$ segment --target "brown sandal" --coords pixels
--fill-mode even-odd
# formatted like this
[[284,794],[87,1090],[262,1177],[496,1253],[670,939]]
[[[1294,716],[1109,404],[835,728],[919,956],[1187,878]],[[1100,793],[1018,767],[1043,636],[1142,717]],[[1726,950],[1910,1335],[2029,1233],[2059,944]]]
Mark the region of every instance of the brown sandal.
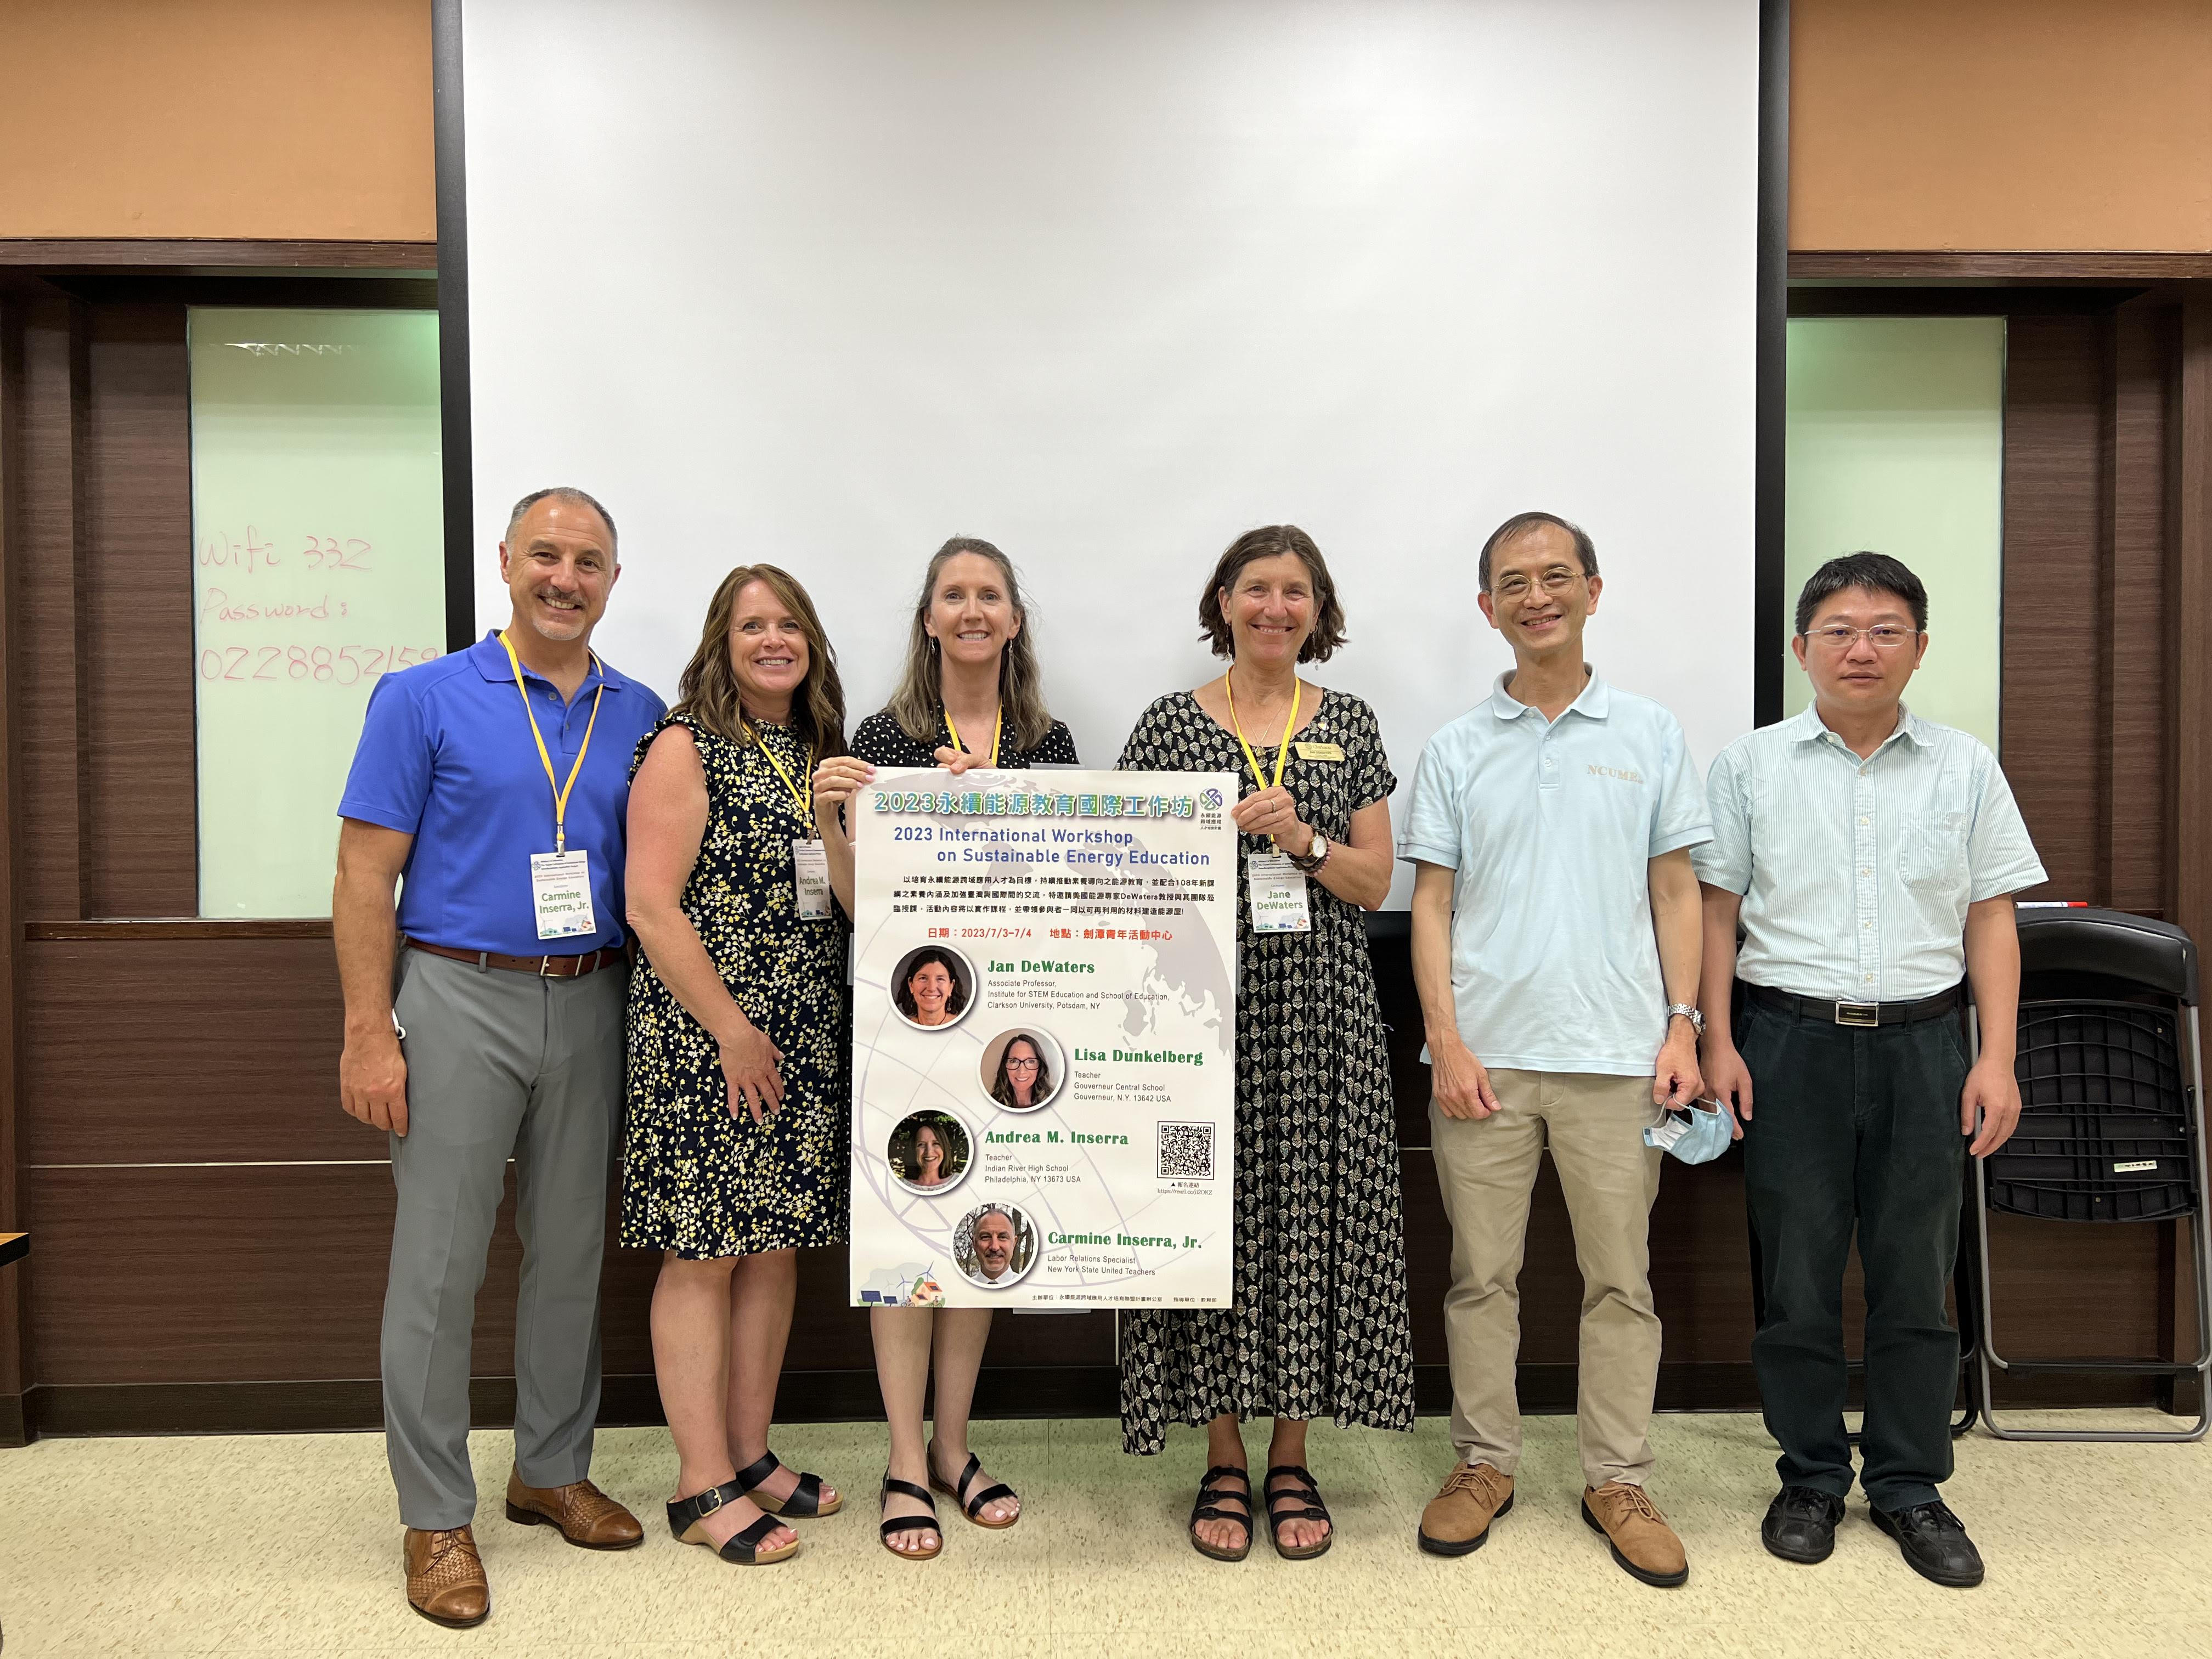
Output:
[[[1205,1471],[1188,1527],[1194,1547],[1210,1559],[1231,1562],[1242,1561],[1249,1554],[1253,1534],[1252,1491],[1248,1470],[1236,1466],[1216,1466]],[[1204,1519],[1233,1522],[1243,1528],[1243,1543],[1231,1550],[1206,1544],[1196,1532],[1197,1523]],[[1240,1492],[1213,1485],[1218,1477],[1235,1477],[1245,1481],[1245,1490]],[[1245,1506],[1241,1513],[1218,1507],[1221,1500],[1236,1501]]]
[[[938,1522],[933,1498],[927,1489],[911,1482],[893,1478],[886,1471],[879,1493],[879,1512],[893,1492],[918,1499],[928,1506],[930,1514],[882,1519],[879,1528],[880,1539],[885,1549],[902,1560],[925,1561],[935,1559],[943,1550],[942,1531]],[[891,1538],[899,1533],[919,1531],[938,1532],[940,1539],[937,1547],[926,1551],[897,1549],[890,1543]]]
[[[1266,1500],[1271,1531],[1279,1556],[1286,1560],[1310,1559],[1326,1553],[1334,1540],[1333,1520],[1322,1500],[1318,1486],[1310,1470],[1302,1466],[1284,1465],[1269,1468],[1265,1477]],[[1285,1547],[1281,1530],[1286,1522],[1302,1518],[1329,1522],[1331,1530],[1316,1544],[1301,1547]],[[1286,1477],[1287,1485],[1279,1490],[1272,1485],[1278,1477]]]
[[982,1471],[979,1455],[970,1454],[957,1482],[948,1484],[937,1474],[933,1441],[927,1454],[931,1486],[938,1491],[954,1498],[972,1523],[988,1529],[1006,1529],[1016,1524],[1020,1517],[1018,1510],[1013,1518],[999,1522],[983,1519],[981,1510],[984,1506],[1000,1498],[1014,1498],[1018,1502],[1018,1494],[1004,1483],[996,1483],[967,1498],[961,1495]]

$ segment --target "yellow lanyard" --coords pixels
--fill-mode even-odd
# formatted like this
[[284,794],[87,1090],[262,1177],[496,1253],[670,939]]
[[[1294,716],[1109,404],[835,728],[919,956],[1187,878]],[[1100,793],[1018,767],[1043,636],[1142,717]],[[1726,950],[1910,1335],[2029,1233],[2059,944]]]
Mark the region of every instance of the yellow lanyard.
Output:
[[[994,769],[999,763],[1003,718],[1003,706],[1001,702],[994,715],[994,739],[989,764]],[[955,748],[964,750],[948,708],[942,710],[946,728]]]
[[514,671],[517,686],[549,783],[553,786],[556,824],[556,854],[565,854],[565,807],[586,757],[605,685],[603,668],[595,655],[586,653],[592,667],[601,674],[584,738],[565,783],[556,779],[552,763],[528,697],[519,657],[504,629],[499,636]]
[[[811,838],[814,838],[814,818],[809,798],[798,786],[781,762],[753,727],[741,719],[741,729],[774,768],[806,826]],[[813,753],[811,744],[807,750],[806,770],[811,778]]]
[[1303,687],[1294,678],[1294,696],[1279,746],[1272,785],[1263,774],[1253,750],[1243,732],[1234,705],[1233,672],[1224,677],[1224,688],[1231,717],[1231,723],[1256,783],[1263,789],[1280,786],[1290,750],[1290,738],[1296,726]]

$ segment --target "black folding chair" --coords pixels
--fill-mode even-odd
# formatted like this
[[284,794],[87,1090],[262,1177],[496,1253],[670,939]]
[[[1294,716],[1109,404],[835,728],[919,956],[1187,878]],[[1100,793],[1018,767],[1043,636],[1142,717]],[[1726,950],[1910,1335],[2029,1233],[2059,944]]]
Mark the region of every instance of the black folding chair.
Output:
[[[2023,909],[2018,916],[2023,970],[2016,1066],[2024,1107],[2015,1135],[1974,1169],[1981,1326],[1978,1372],[1982,1416],[1998,1438],[2039,1441],[2190,1442],[2204,1437],[2212,1418],[2204,1385],[2212,1365],[2212,1182],[2208,1183],[2198,1023],[2199,973],[2196,947],[2180,927],[2115,911],[2094,908]],[[2063,1222],[2112,1224],[2187,1218],[2196,1266],[2197,1357],[2191,1360],[2008,1357],[1998,1348],[1990,1297],[1990,1212]],[[2194,1426],[2183,1430],[2024,1429],[2002,1424],[1993,1401],[1996,1372],[2016,1375],[2080,1373],[2199,1379],[2199,1411]]]

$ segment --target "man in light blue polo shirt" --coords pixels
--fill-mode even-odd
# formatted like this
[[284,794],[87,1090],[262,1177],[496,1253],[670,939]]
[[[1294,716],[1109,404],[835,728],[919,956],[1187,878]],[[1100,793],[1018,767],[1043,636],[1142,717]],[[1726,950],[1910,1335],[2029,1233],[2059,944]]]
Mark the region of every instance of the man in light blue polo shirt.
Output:
[[507,627],[462,652],[385,677],[375,688],[344,794],[332,921],[347,1018],[339,1085],[345,1110],[387,1133],[398,1201],[380,1347],[387,1448],[405,1530],[403,1550],[409,1604],[434,1622],[465,1627],[489,1615],[489,1593],[471,1529],[477,1500],[467,1444],[473,1313],[510,1157],[517,1169],[516,1228],[524,1246],[515,1330],[515,1460],[506,1497],[510,1519],[556,1525],[570,1543],[602,1549],[641,1542],[638,1522],[587,1480],[600,1382],[599,1301],[607,1188],[620,1119],[627,972],[623,883],[629,767],[636,744],[665,712],[660,697],[599,662],[588,642],[617,575],[615,530],[605,509],[580,490],[556,488],[518,502],[499,550],[514,608]]
[[[1761,1528],[1767,1549],[1796,1563],[1826,1559],[1854,1476],[1844,1413],[1847,1370],[1840,1312],[1845,1264],[1856,1231],[1867,1299],[1863,1481],[1876,1525],[1896,1538],[1909,1565],[1936,1583],[1966,1589],[1983,1579],[1980,1555],[1936,1490],[1953,1468],[1949,1416],[1959,1379],[1958,1340],[1945,1305],[1956,1249],[1966,1155],[1987,1156],[2009,1138],[2021,1109],[2014,1067],[2020,960],[2012,894],[2045,878],[1996,757],[1975,738],[1910,714],[1900,698],[1928,646],[1926,590],[1895,558],[1863,552],[1829,561],[1808,580],[1798,600],[1793,649],[1815,694],[1806,713],[1736,739],[1715,762],[1708,781],[1715,836],[1696,858],[1705,909],[1704,1061],[1714,1093],[1742,1120],[1747,1195],[1765,1306],[1752,1351],[1782,1484]],[[1961,1031],[1962,978],[1971,985],[1984,1047],[1970,1069]],[[1731,1022],[1731,980],[1740,975],[1746,996],[1741,1031]]]
[[1645,1583],[1673,1587],[1688,1576],[1681,1543],[1644,1490],[1653,1461],[1647,1434],[1662,1343],[1648,1279],[1648,1220],[1662,1158],[1642,1132],[1700,1094],[1695,1043],[1700,915],[1688,849],[1710,837],[1706,807],[1679,722],[1657,703],[1607,685],[1583,662],[1582,634],[1602,590],[1590,538],[1564,519],[1534,512],[1507,520],[1482,550],[1480,608],[1514,648],[1515,665],[1481,704],[1433,736],[1420,759],[1398,854],[1416,863],[1412,955],[1432,1069],[1431,1146],[1455,1243],[1445,1311],[1459,1463],[1423,1515],[1419,1542],[1440,1555],[1472,1552],[1510,1503],[1522,1440],[1514,1381],[1519,1335],[1517,1289],[1533,1182],[1547,1145],[1569,1205],[1585,1288],[1581,1325],[1578,1423],[1585,1521],[1606,1535],[1615,1563]]

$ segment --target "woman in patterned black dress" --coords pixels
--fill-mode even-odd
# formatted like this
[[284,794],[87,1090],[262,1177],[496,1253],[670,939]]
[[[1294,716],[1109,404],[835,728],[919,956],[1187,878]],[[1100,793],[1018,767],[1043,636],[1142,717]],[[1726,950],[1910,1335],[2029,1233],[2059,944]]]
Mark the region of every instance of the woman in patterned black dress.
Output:
[[1361,912],[1382,905],[1393,871],[1388,799],[1395,788],[1372,712],[1360,699],[1299,681],[1297,664],[1326,659],[1343,640],[1343,615],[1320,551],[1303,532],[1287,525],[1248,532],[1223,555],[1200,605],[1204,635],[1232,665],[1221,679],[1157,700],[1139,720],[1119,760],[1122,769],[1237,770],[1243,794],[1234,811],[1243,854],[1286,854],[1305,871],[1310,931],[1253,933],[1248,884],[1239,879],[1236,1201],[1232,1305],[1223,1310],[1141,1310],[1121,1319],[1121,1413],[1127,1450],[1158,1452],[1169,1423],[1206,1424],[1210,1456],[1189,1530],[1195,1547],[1214,1559],[1239,1559],[1249,1550],[1254,1522],[1240,1421],[1249,1414],[1274,1418],[1262,1497],[1278,1553],[1298,1559],[1326,1551],[1333,1529],[1304,1457],[1308,1419],[1410,1431],[1413,1398],[1398,1158],[1384,1036]]
[[808,595],[786,572],[759,564],[733,570],[717,590],[673,711],[640,745],[629,807],[628,909],[642,948],[629,994],[622,1243],[664,1252],[651,1313],[656,1377],[681,1464],[671,1530],[742,1565],[788,1559],[798,1540],[779,1520],[831,1513],[842,1500],[816,1477],[783,1468],[767,1447],[769,1424],[795,1297],[796,1251],[846,1239],[849,1185],[848,1010],[844,954],[854,879],[849,842],[841,832],[802,865],[798,852],[837,815],[868,769],[843,751],[843,701],[833,656]]
[[[880,768],[1021,767],[1078,762],[1071,734],[1048,710],[1016,574],[1006,556],[988,542],[956,537],[933,556],[915,611],[905,672],[888,707],[862,722],[853,740],[855,755]],[[1008,1486],[991,1482],[968,1445],[969,1412],[991,1324],[990,1309],[878,1308],[870,1313],[880,1385],[890,1428],[890,1450],[884,1497],[883,1542],[904,1559],[931,1559],[942,1547],[927,1493],[930,1486],[952,1496],[969,1519],[991,1528],[1011,1526],[1019,1516],[1019,1498]],[[923,1409],[934,1352],[934,1432],[924,1441]]]

